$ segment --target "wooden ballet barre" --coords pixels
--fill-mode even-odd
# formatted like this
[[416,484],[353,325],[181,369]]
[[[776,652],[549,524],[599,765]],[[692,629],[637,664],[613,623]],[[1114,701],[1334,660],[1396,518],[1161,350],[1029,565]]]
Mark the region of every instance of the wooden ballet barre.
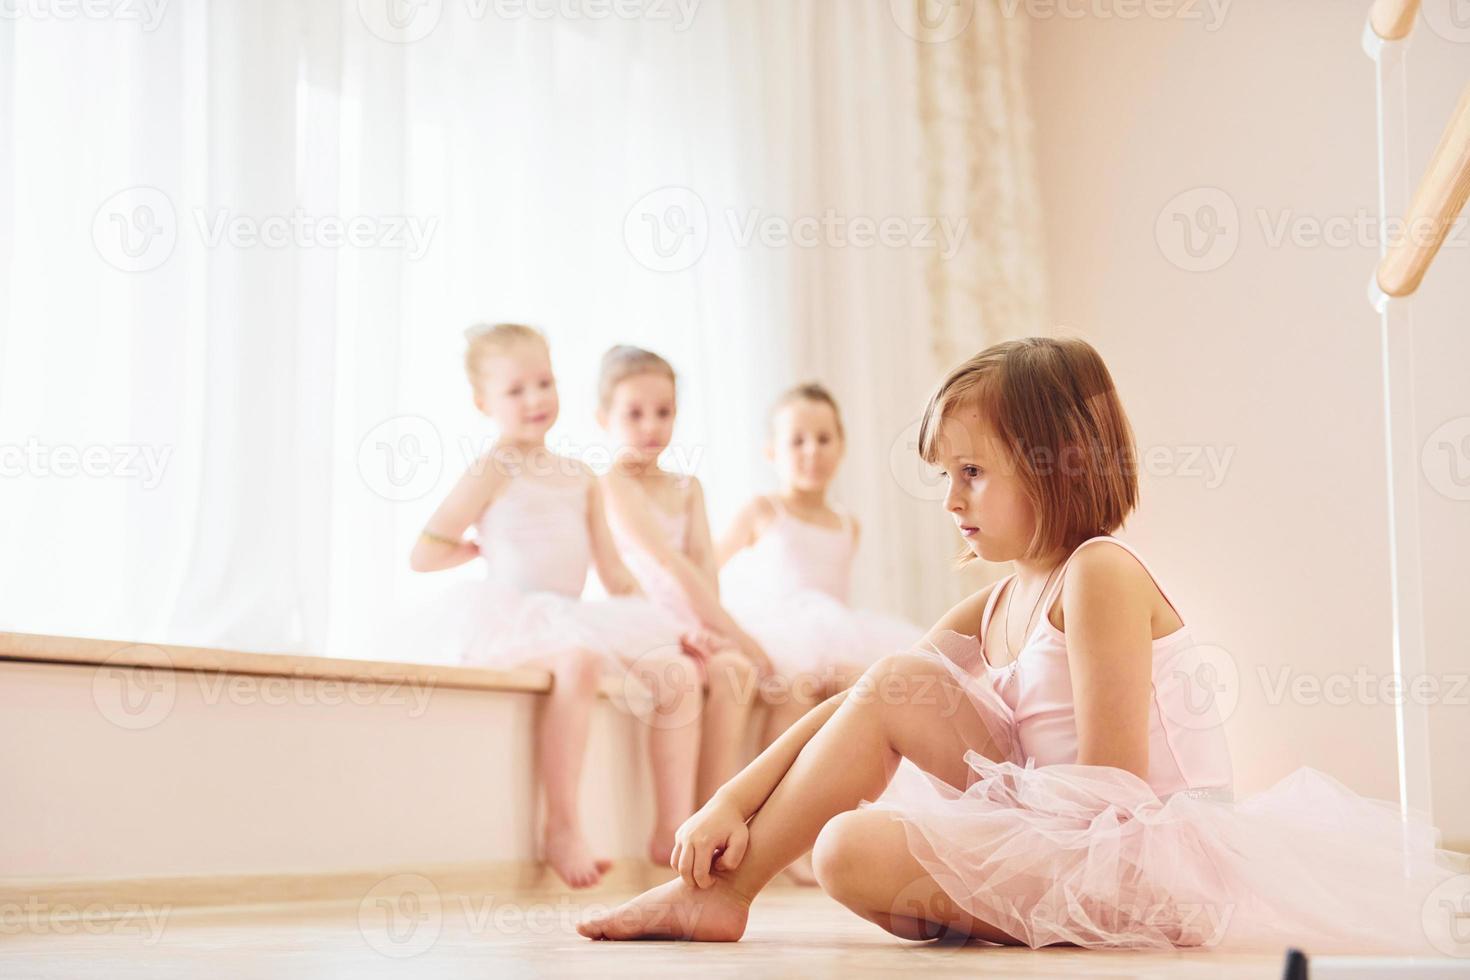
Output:
[[1399,41],[1408,36],[1411,32],[1420,7],[1420,0],[1375,0],[1370,12],[1369,22],[1374,33],[1384,41]]
[[1404,224],[1402,236],[1390,244],[1377,269],[1376,280],[1381,291],[1391,297],[1404,297],[1415,291],[1470,196],[1470,85],[1467,86],[1418,186]]

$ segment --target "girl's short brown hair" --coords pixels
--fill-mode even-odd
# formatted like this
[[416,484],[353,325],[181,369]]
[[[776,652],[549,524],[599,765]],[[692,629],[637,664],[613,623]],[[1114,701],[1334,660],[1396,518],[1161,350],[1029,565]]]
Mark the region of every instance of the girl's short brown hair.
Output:
[[1084,340],[1033,337],[1004,342],[987,348],[949,372],[928,402],[919,431],[919,456],[932,465],[939,459],[938,435],[941,419],[961,405],[977,407],[1016,466],[1022,485],[1036,512],[1036,529],[1024,557],[1034,558],[1073,548],[1089,538],[1118,529],[1139,501],[1134,435],[1109,372],[1098,352]]

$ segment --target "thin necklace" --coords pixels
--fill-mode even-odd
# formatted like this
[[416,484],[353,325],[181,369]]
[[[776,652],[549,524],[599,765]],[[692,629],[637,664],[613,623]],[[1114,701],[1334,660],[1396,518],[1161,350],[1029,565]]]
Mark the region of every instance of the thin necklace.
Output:
[[[1036,610],[1047,591],[1053,576],[1061,567],[1063,563],[1059,563],[1049,573],[1034,603],[1026,625],[1028,631],[1036,614]],[[1007,594],[1007,598],[1003,626],[1003,637],[1007,653],[1012,653],[1009,629],[1009,614],[1014,593],[1014,587]],[[1018,654],[1012,654],[1008,664],[1005,682],[1009,682],[1015,675],[1018,663]]]

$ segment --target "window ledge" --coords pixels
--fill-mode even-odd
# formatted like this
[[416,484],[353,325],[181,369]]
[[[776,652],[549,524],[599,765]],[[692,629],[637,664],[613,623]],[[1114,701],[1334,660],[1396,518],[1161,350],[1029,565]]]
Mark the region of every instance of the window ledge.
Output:
[[[8,632],[0,631],[0,662],[147,668],[168,670],[392,683],[499,692],[542,694],[550,692],[553,680],[549,671],[532,668],[505,670],[471,666],[359,660],[291,654],[255,653],[212,648]],[[608,680],[601,691],[607,697],[616,682]]]

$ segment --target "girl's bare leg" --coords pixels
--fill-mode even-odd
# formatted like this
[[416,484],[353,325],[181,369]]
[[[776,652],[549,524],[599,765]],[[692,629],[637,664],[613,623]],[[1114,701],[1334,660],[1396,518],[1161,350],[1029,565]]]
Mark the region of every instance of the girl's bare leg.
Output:
[[1006,945],[1020,944],[1018,940],[968,913],[951,898],[908,850],[905,828],[891,811],[871,809],[845,812],[829,821],[817,838],[813,853],[816,875],[824,891],[862,917],[902,938],[915,940],[950,939],[979,939]]
[[[766,748],[791,726],[823,699],[830,682],[819,674],[798,673],[792,676],[779,678],[772,684],[766,698],[769,708],[760,743],[762,749]],[[785,870],[787,877],[801,885],[815,885],[817,883],[809,853],[796,858]]]
[[769,707],[760,740],[760,749],[766,748],[809,710],[820,702],[823,698],[826,685],[820,675],[806,674],[770,678],[766,686],[763,698]]
[[994,757],[987,731],[974,707],[943,666],[924,656],[902,653],[883,658],[865,673],[858,686],[807,744],[749,824],[750,838],[746,855],[734,872],[714,871],[710,888],[695,889],[679,878],[651,890],[618,908],[580,924],[579,931],[593,939],[682,938],[734,941],[743,934],[750,903],[771,878],[808,849],[831,818],[881,794],[903,757],[958,788],[966,787],[970,770],[962,758],[969,747]]
[[549,659],[554,683],[545,703],[538,727],[541,780],[545,794],[547,813],[544,834],[544,858],[563,881],[575,889],[595,884],[612,862],[594,857],[582,833],[577,800],[592,709],[604,667],[603,661],[591,651],[575,649],[555,654]]
[[736,774],[744,764],[743,752],[747,729],[758,694],[758,683],[754,666],[739,650],[731,648],[713,654],[707,662],[708,690],[706,694],[699,751],[696,805],[703,805],[716,790]]
[[849,688],[857,682],[864,673],[864,668],[851,664],[828,667],[824,675],[824,689],[822,693],[823,697],[827,697]]
[[649,728],[648,742],[650,765],[655,790],[656,810],[655,826],[649,842],[649,859],[658,865],[668,865],[677,829],[694,811],[697,767],[700,755],[703,690],[697,667],[687,655],[675,650],[667,657],[654,659],[644,658],[638,662],[639,676],[653,693],[654,703],[642,719]]

